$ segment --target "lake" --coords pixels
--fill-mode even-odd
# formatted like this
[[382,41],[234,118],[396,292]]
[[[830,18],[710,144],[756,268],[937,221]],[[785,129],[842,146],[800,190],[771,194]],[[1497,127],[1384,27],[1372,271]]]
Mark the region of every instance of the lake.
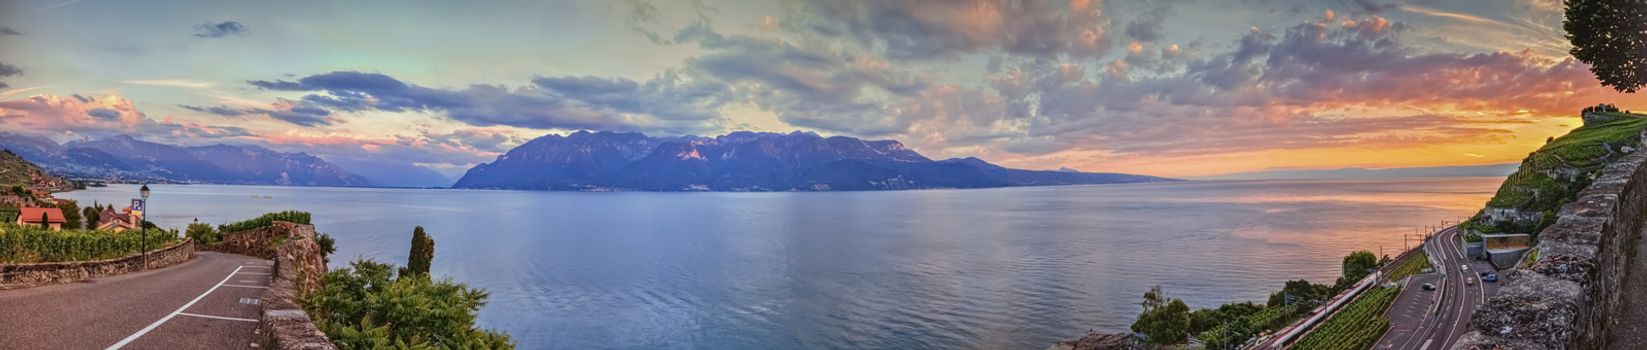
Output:
[[[1398,254],[1413,228],[1471,215],[1488,199],[1502,178],[1420,178],[1379,180],[1201,182],[999,189],[796,193],[604,193],[174,185],[151,185],[150,220],[175,228],[196,219],[217,224],[284,209],[311,211],[318,230],[337,237],[333,268],[359,257],[404,265],[413,226],[423,225],[437,242],[433,273],[491,291],[490,301],[480,314],[482,326],[509,331],[523,349],[602,349],[932,348],[1043,349],[1056,341],[1077,338],[1089,330],[1124,332],[1138,312],[1142,294],[1153,284],[1199,308],[1237,300],[1262,301],[1290,278],[1330,284],[1338,275],[1341,257],[1355,249]],[[114,185],[58,195],[82,202],[126,203],[137,194],[136,185]]]

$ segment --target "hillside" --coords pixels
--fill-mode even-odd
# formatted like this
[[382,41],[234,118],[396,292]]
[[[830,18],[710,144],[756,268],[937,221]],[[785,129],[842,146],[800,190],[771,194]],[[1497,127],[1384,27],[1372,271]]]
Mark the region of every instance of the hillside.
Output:
[[217,145],[186,147],[143,141],[127,136],[118,136],[93,140],[82,140],[61,144],[47,139],[0,132],[0,148],[13,149],[16,154],[50,172],[72,177],[131,182],[163,182],[303,186],[374,186],[372,180],[314,156],[302,153],[286,153],[255,146]]
[[1559,138],[1555,138],[1523,160],[1515,173],[1509,175],[1482,211],[1464,223],[1464,227],[1475,233],[1536,233],[1553,222],[1560,207],[1576,198],[1577,193],[1590,185],[1598,171],[1607,164],[1641,147],[1642,131],[1647,128],[1647,116],[1612,111],[1608,112],[1586,112],[1584,125]]
[[650,137],[643,134],[582,131],[565,136],[549,135],[527,142],[498,157],[495,161],[476,165],[454,184],[453,188],[524,189],[528,190],[761,191],[899,190],[906,189],[965,188],[1153,182],[1174,180],[1140,175],[1008,169],[975,158],[932,160],[892,140],[870,141],[847,137],[827,137],[801,132],[785,134],[741,131],[715,137]]
[[46,173],[37,166],[14,153],[9,150],[0,150],[0,188],[9,188],[16,186],[55,189],[66,189],[70,187],[69,183],[61,179]]

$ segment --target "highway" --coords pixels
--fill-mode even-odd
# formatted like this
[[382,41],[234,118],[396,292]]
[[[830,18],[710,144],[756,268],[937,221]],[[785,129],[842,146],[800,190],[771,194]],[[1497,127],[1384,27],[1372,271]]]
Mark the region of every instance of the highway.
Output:
[[1,349],[253,349],[260,310],[260,296],[270,283],[271,262],[246,256],[199,251],[193,260],[161,269],[95,279],[74,283],[0,291],[0,342]]
[[[1456,225],[1442,230],[1427,240],[1424,246],[1425,252],[1440,261],[1435,274],[1413,275],[1413,281],[1404,289],[1387,315],[1391,321],[1391,329],[1373,348],[1378,349],[1449,349],[1468,329],[1470,319],[1474,312],[1496,289],[1496,284],[1481,281],[1478,274],[1482,271],[1495,271],[1489,263],[1471,260],[1465,255],[1459,237],[1460,231]],[[1422,283],[1433,283],[1438,288],[1434,291],[1426,291],[1421,288]]]

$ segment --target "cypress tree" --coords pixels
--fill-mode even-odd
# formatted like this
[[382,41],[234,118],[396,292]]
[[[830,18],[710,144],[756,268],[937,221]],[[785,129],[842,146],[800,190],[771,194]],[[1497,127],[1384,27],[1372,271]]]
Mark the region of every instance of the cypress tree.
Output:
[[422,226],[415,227],[406,269],[401,274],[402,276],[413,275],[418,275],[427,276],[430,270],[431,264],[434,254],[434,242],[425,231]]

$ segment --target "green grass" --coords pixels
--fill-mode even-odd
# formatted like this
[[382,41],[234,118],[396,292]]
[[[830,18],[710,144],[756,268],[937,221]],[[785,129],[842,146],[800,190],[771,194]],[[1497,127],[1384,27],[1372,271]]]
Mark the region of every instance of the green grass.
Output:
[[1333,315],[1289,348],[1302,350],[1317,349],[1370,349],[1379,338],[1389,329],[1390,322],[1382,316],[1399,294],[1399,288],[1375,288],[1365,293]]
[[[1466,228],[1485,233],[1534,233],[1551,223],[1559,207],[1573,200],[1579,192],[1591,183],[1590,177],[1608,162],[1623,156],[1621,149],[1625,146],[1639,147],[1638,136],[1647,125],[1647,119],[1640,115],[1616,113],[1628,117],[1608,122],[1582,126],[1548,143],[1527,157],[1516,172],[1508,176],[1488,203],[1488,207],[1513,208],[1526,212],[1543,214],[1537,222],[1501,222],[1491,226],[1481,222],[1479,214],[1464,224]],[[1546,174],[1559,169],[1577,169],[1579,176],[1571,180],[1552,177]]]
[[265,227],[272,226],[275,221],[283,221],[301,224],[311,224],[311,213],[300,211],[283,211],[279,212],[268,213],[256,218],[244,221],[220,225],[218,229],[218,233],[229,233],[242,231]]
[[[37,227],[27,227],[5,224],[0,226],[0,263],[31,263],[97,260],[121,257],[139,253],[143,235],[136,231],[127,231],[123,232],[75,230],[51,231]],[[148,230],[147,244],[150,251],[165,247],[179,240],[175,232],[162,230]]]
[[1422,250],[1418,250],[1414,255],[1404,261],[1390,272],[1386,278],[1388,280],[1398,280],[1417,273],[1431,266],[1426,253]]

